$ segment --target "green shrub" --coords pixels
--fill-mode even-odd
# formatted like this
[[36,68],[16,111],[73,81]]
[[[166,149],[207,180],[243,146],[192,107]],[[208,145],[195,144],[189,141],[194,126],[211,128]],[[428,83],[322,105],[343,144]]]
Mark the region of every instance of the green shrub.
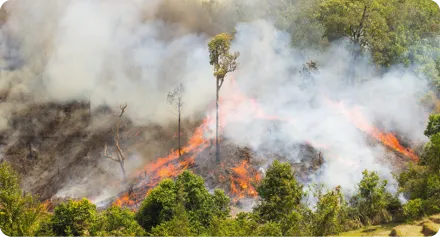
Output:
[[20,178],[13,168],[6,162],[2,162],[0,165],[0,228],[5,235],[12,236],[30,236],[35,234],[39,227],[39,223],[43,214],[43,209],[41,203],[31,195],[23,193],[20,187]]
[[403,209],[404,215],[408,221],[412,221],[417,220],[422,218],[424,214],[423,209],[423,201],[420,199],[413,199],[415,200],[411,200],[403,206]]
[[136,222],[135,217],[135,213],[130,210],[126,208],[122,208],[117,206],[113,206],[102,212],[99,216],[99,223],[97,227],[97,236],[145,236],[145,232],[140,225]]
[[376,172],[370,172],[366,170],[362,172],[363,178],[358,185],[358,190],[355,196],[351,197],[350,203],[356,210],[358,217],[362,223],[366,225],[373,224],[385,223],[389,222],[393,219],[387,209],[390,205],[390,203],[392,195],[386,190],[387,182],[386,180],[381,180]]
[[52,217],[52,224],[53,230],[56,235],[63,236],[89,236],[94,234],[94,228],[96,224],[97,216],[96,206],[88,200],[84,198],[80,201],[76,201],[70,200],[64,203],[59,204],[54,210],[54,214]]
[[[189,171],[185,171],[174,180],[168,179],[164,180],[155,188],[151,192],[143,202],[135,217],[138,223],[149,233],[153,228],[167,222],[167,223],[157,228],[155,233],[162,233],[166,234],[180,222],[184,220],[188,220],[190,224],[191,230],[198,234],[204,233],[215,217],[224,219],[229,215],[230,209],[230,201],[223,191],[215,190],[214,194],[210,194],[206,188],[203,178]],[[185,215],[181,214],[186,218],[174,218],[177,214],[177,210],[181,211],[178,207],[179,205],[183,206]]]

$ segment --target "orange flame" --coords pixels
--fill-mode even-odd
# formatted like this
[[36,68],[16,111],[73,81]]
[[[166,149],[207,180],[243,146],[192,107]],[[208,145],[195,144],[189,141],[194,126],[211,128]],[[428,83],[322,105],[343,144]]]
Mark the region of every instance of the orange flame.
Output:
[[404,155],[408,156],[410,158],[414,161],[418,161],[419,159],[417,155],[411,150],[402,146],[394,135],[390,133],[383,133],[377,128],[371,125],[363,116],[358,107],[356,107],[352,110],[347,109],[343,103],[343,102],[336,103],[329,100],[325,100],[328,104],[339,111],[343,115],[359,129],[370,135],[376,139],[380,141],[385,145]]
[[[209,117],[204,120],[204,121],[195,131],[193,136],[189,140],[188,145],[187,145],[181,149],[181,154],[185,156],[184,160],[178,160],[179,156],[179,152],[177,150],[171,151],[171,153],[168,157],[159,158],[154,162],[148,164],[142,169],[130,177],[135,178],[142,179],[138,184],[151,189],[157,185],[161,181],[166,178],[172,178],[176,177],[191,166],[195,162],[195,158],[192,156],[188,156],[189,153],[197,154],[207,147],[210,141],[203,138],[203,134],[207,127],[210,121]],[[128,192],[124,194],[114,202],[114,205],[132,207],[138,203],[132,200],[136,200],[141,201],[148,193],[141,196],[134,194],[129,195]],[[149,175],[149,180],[142,180],[143,175]]]
[[254,188],[254,184],[260,182],[261,178],[260,174],[254,170],[255,175],[253,177],[249,174],[251,170],[247,160],[243,160],[241,164],[233,168],[232,167],[233,174],[230,178],[231,183],[230,190],[231,188],[231,193],[239,198],[243,198],[246,196],[252,197],[256,197],[258,194]]
[[[212,117],[208,115],[200,126],[196,128],[193,135],[189,140],[188,144],[181,149],[181,152],[183,160],[179,160],[179,152],[173,149],[168,156],[156,159],[155,161],[146,165],[141,169],[133,174],[132,178],[138,179],[138,185],[146,188],[146,192],[139,194],[130,194],[126,193],[115,202],[114,205],[131,206],[136,205],[138,201],[141,201],[151,190],[155,186],[161,181],[166,178],[174,178],[195,163],[195,156],[205,149],[211,144],[211,140],[204,138],[204,133],[212,130],[208,129],[213,121]],[[257,118],[268,120],[274,120],[294,123],[293,119],[287,118],[280,118],[276,116],[268,115],[264,112],[255,100],[246,96],[238,90],[234,80],[232,80],[233,93],[227,100],[222,97],[220,99],[221,104],[219,114],[220,128],[223,128],[229,121],[239,121],[245,119],[246,116],[236,116],[238,112],[247,112]],[[357,127],[380,141],[387,146],[417,161],[418,157],[410,150],[404,148],[393,134],[383,133],[369,124],[357,110],[351,111],[347,110],[342,103],[337,104],[330,101],[326,101],[332,106],[337,109],[344,115]],[[242,198],[246,196],[255,197],[258,195],[253,185],[261,181],[261,174],[252,170],[246,160],[232,169],[233,174],[229,177],[230,181],[230,191],[235,197]],[[309,141],[313,146],[326,149],[328,146]],[[241,109],[246,108],[250,111],[235,111],[238,107]],[[145,175],[149,176],[148,181],[141,177]],[[220,180],[224,180],[227,178],[221,175]],[[222,163],[219,168],[224,169],[224,164]],[[236,106],[239,104],[247,106]]]

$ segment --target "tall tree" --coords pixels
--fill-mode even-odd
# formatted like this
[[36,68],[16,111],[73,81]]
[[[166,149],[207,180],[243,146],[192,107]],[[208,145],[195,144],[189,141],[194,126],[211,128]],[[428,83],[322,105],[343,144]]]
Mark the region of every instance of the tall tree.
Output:
[[181,158],[181,116],[183,109],[184,104],[182,99],[184,91],[183,85],[179,83],[179,85],[175,87],[173,91],[169,92],[167,96],[167,102],[177,111],[178,123],[178,146],[179,158]]
[[[437,36],[440,30],[440,12],[437,4],[430,0],[407,0],[403,1],[395,0],[321,0],[314,12],[317,20],[325,27],[325,36],[330,41],[342,38],[349,38],[352,43],[354,60],[363,51],[369,52],[377,66],[388,67],[394,64],[403,64],[407,66],[413,64],[420,65],[419,70],[431,79],[440,81],[440,70],[436,67],[440,50]],[[350,67],[350,74],[354,75],[354,69]]]
[[348,74],[347,79],[349,84],[353,84],[356,76],[355,67],[355,63],[363,51],[369,50],[377,63],[381,65],[386,64],[384,60],[386,56],[385,49],[391,43],[392,38],[387,20],[388,16],[395,6],[390,1],[382,0],[325,0],[319,5],[319,9],[317,14],[317,18],[324,26],[326,30],[324,35],[331,41],[343,38],[348,38],[351,42],[350,46],[352,54],[352,64],[348,69]]
[[239,52],[230,53],[231,41],[234,37],[231,35],[226,33],[222,33],[212,38],[208,45],[210,56],[210,63],[214,68],[214,75],[216,78],[216,162],[220,162],[219,132],[219,92],[223,84],[225,78],[228,73],[235,71],[237,67],[237,63],[236,61],[239,56]]
[[122,138],[121,139],[120,131],[122,119],[123,114],[124,114],[127,107],[127,105],[121,105],[120,107],[121,111],[117,118],[115,126],[112,129],[113,135],[114,145],[116,148],[116,154],[112,154],[112,155],[109,154],[107,149],[107,145],[105,145],[104,152],[104,157],[112,160],[118,163],[119,163],[123,176],[124,182],[126,179],[126,173],[124,165],[126,158],[126,157],[121,147],[120,142]]

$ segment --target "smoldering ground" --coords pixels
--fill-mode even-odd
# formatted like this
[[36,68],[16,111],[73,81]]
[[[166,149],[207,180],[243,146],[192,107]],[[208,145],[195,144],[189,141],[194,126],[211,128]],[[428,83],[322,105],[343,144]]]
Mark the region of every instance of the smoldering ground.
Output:
[[[383,74],[376,73],[368,54],[354,63],[346,41],[334,42],[324,51],[292,48],[290,35],[275,26],[275,20],[266,14],[266,10],[282,6],[265,1],[218,1],[216,6],[202,1],[142,0],[121,1],[111,0],[94,1],[84,0],[67,1],[48,0],[44,2],[25,0],[12,0],[6,7],[8,18],[1,30],[1,49],[3,65],[11,70],[1,70],[0,92],[9,91],[0,106],[0,128],[4,131],[12,130],[7,122],[14,111],[26,109],[30,102],[35,103],[52,102],[61,103],[74,100],[90,100],[92,109],[105,105],[118,109],[119,104],[127,103],[129,107],[125,115],[136,124],[143,126],[157,125],[166,128],[174,128],[176,117],[169,112],[165,99],[167,92],[181,82],[187,91],[184,95],[185,106],[184,119],[193,125],[212,111],[210,105],[215,97],[214,82],[207,47],[208,39],[218,33],[236,30],[233,49],[240,52],[238,71],[230,75],[220,93],[224,99],[232,98],[238,90],[246,96],[254,99],[264,113],[283,118],[289,118],[293,122],[280,122],[278,129],[271,131],[269,122],[254,123],[254,115],[247,102],[235,103],[235,112],[228,116],[246,118],[237,125],[232,118],[222,133],[225,138],[242,146],[249,146],[257,152],[264,147],[285,155],[291,162],[298,162],[301,152],[288,145],[311,141],[329,146],[324,165],[309,179],[314,182],[322,182],[330,187],[340,185],[349,193],[361,178],[361,171],[365,169],[379,171],[380,175],[391,180],[392,167],[378,162],[388,151],[381,145],[373,146],[367,142],[364,133],[326,103],[327,100],[336,101],[343,100],[348,109],[358,105],[366,119],[371,125],[380,122],[382,130],[398,132],[414,144],[425,141],[423,133],[428,111],[419,103],[421,95],[428,89],[428,83],[410,70],[396,67]],[[76,168],[58,195],[88,196],[90,187],[112,195],[117,191],[109,191],[105,176],[91,172],[82,173]],[[313,75],[314,83],[304,87],[304,79],[299,72],[308,60],[315,60],[320,72]],[[133,159],[127,165],[129,172],[155,157],[147,157],[133,150]],[[107,160],[102,159],[98,166],[112,176],[119,177],[119,169]],[[364,81],[353,85],[346,85],[349,67],[354,67],[357,81]],[[159,143],[147,138],[152,144],[145,144],[143,150],[158,149]],[[101,127],[107,127],[112,123],[99,120]],[[154,137],[154,131],[145,131],[145,137]],[[235,87],[229,81],[232,77],[237,83]],[[271,163],[267,158],[265,168]],[[98,153],[93,159],[100,159]]]

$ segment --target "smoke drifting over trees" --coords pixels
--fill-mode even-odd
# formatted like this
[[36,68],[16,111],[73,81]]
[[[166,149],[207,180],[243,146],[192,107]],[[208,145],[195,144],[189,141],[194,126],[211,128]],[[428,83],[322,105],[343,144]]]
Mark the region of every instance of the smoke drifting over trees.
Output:
[[[397,132],[413,146],[427,140],[423,135],[429,111],[419,101],[429,89],[428,81],[414,72],[415,64],[407,68],[396,66],[380,71],[373,63],[374,58],[366,53],[353,62],[350,42],[343,39],[322,43],[324,29],[311,20],[308,31],[304,29],[305,25],[295,19],[277,19],[273,13],[288,9],[298,16],[304,15],[315,2],[298,1],[296,5],[290,1],[246,0],[231,1],[123,0],[47,0],[43,2],[31,0],[11,0],[4,8],[8,13],[7,20],[0,30],[2,66],[0,85],[0,131],[13,133],[9,121],[13,114],[28,108],[29,104],[48,102],[65,103],[74,100],[90,101],[92,113],[102,106],[117,108],[122,101],[130,105],[125,114],[135,125],[168,127],[175,123],[175,116],[166,110],[166,95],[177,83],[184,86],[185,113],[181,116],[187,123],[196,124],[205,116],[215,114],[211,103],[216,99],[207,45],[211,37],[223,32],[235,33],[230,50],[240,52],[237,70],[224,80],[234,80],[237,84],[225,83],[221,96],[226,101],[234,97],[238,88],[246,97],[254,99],[265,113],[281,118],[291,118],[292,122],[280,122],[274,130],[272,121],[254,121],[255,115],[248,101],[234,103],[234,111],[225,118],[231,121],[220,134],[227,140],[241,146],[246,146],[258,152],[268,148],[285,156],[294,164],[301,155],[299,149],[292,149],[291,145],[310,141],[328,146],[326,162],[309,180],[334,187],[340,184],[348,193],[361,179],[363,169],[374,170],[392,183],[392,166],[378,162],[388,153],[382,145],[370,145],[366,135],[326,102],[342,100],[348,109],[357,106],[368,122],[379,126],[384,132]],[[310,60],[315,61],[320,73],[314,75],[315,83],[306,87],[301,86],[301,71],[304,64]],[[139,157],[131,164],[127,164],[127,174],[148,159],[153,161],[155,157]],[[111,126],[111,122],[95,121],[90,130]],[[355,85],[346,85],[351,70],[356,71]],[[325,45],[307,47],[303,42],[308,42]],[[145,137],[154,136],[154,131],[146,131]],[[243,118],[236,124],[232,118]],[[214,139],[214,134],[208,134],[206,138]],[[94,185],[106,179],[96,179]],[[271,164],[271,160],[267,159],[264,166]]]

